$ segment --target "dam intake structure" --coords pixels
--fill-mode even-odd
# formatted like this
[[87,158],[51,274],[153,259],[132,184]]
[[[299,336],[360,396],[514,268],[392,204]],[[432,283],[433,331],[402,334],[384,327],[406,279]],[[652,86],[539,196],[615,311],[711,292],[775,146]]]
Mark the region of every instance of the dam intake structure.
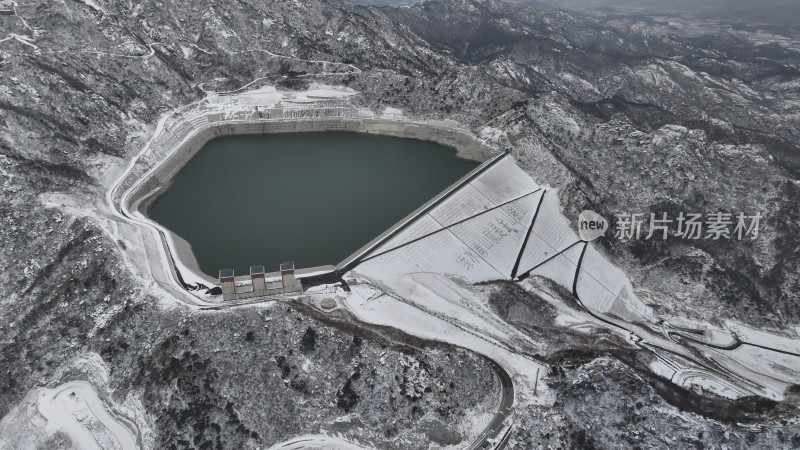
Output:
[[294,262],[285,262],[280,265],[280,278],[266,280],[264,265],[250,266],[250,277],[236,277],[233,269],[224,269],[219,271],[219,280],[224,301],[237,300],[244,300],[254,298],[287,294],[302,292],[302,282],[295,277],[295,271]]

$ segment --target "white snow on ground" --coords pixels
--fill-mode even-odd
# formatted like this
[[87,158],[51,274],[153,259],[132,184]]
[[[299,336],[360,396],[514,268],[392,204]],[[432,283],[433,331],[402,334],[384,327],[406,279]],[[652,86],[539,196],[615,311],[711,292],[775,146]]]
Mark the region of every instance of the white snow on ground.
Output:
[[383,118],[388,118],[399,119],[404,117],[402,110],[396,108],[390,107],[386,107],[382,115]]
[[[490,408],[483,410],[471,411],[458,426],[459,433],[463,436],[474,436],[477,430],[485,430],[491,423],[495,416],[500,405],[499,397],[497,403]],[[464,450],[464,448],[472,448],[474,444],[469,447],[465,447],[465,442],[461,442],[453,445],[449,445],[439,448],[442,450]]]
[[427,272],[456,275],[471,281],[481,281],[507,278],[490,265],[474,251],[469,248],[450,231],[442,231],[357,265],[356,271],[372,279],[383,280],[393,279],[402,274],[420,272]]
[[748,345],[744,345],[728,353],[734,357],[740,362],[756,371],[762,370],[765,365],[771,368],[771,376],[788,384],[796,385],[800,383],[800,357],[775,352],[761,348]]
[[[524,386],[526,392],[533,392],[538,380],[546,373],[546,366],[511,351],[504,340],[495,337],[508,333],[465,308],[461,308],[440,296],[438,291],[430,290],[424,292],[411,290],[415,284],[413,279],[400,279],[388,286],[403,296],[402,300],[386,294],[375,296],[377,289],[368,285],[357,285],[352,287],[350,293],[344,300],[349,309],[362,321],[378,325],[390,326],[416,336],[460,346],[491,358],[503,367],[515,381],[515,387]],[[440,281],[448,292],[444,295],[452,296],[453,284],[442,277]],[[446,313],[453,313],[456,317],[450,317]],[[465,295],[465,291],[459,290],[461,296]],[[545,386],[540,383],[539,392]]]
[[531,274],[545,277],[555,282],[563,287],[571,293],[575,275],[583,244],[572,247],[533,270]]
[[442,225],[429,214],[424,214],[414,221],[414,223],[408,226],[377,248],[373,254],[381,253],[398,247],[403,244],[433,233],[442,229]]
[[106,409],[91,384],[84,381],[73,381],[62,385],[56,388],[42,391],[38,394],[38,411],[47,421],[46,429],[53,432],[60,431],[66,433],[79,448],[86,450],[92,449],[105,450],[117,449],[126,450],[133,450],[137,449],[135,433],[115,420]]
[[537,192],[516,201],[504,207],[498,208],[454,226],[449,229],[471,249],[477,253],[502,275],[505,280],[511,278],[517,255],[521,250],[530,223],[530,219],[535,211],[541,193]]
[[447,318],[453,318],[466,325],[472,330],[484,336],[490,337],[501,342],[508,342],[513,336],[518,334],[513,329],[503,322],[498,320],[491,320],[491,312],[487,311],[485,316],[478,315],[473,311],[482,303],[476,298],[479,296],[450,279],[437,274],[427,273],[418,273],[403,276],[391,281],[389,285],[394,293],[411,302],[420,305],[435,315]]
[[319,434],[311,435],[310,434],[296,437],[284,442],[273,445],[267,450],[301,450],[305,449],[322,450],[362,450],[370,448],[351,442],[347,441],[339,437]]
[[705,331],[708,326],[708,324],[695,320],[689,319],[684,317],[668,315],[663,315],[662,318],[671,326],[692,330],[701,332]]
[[506,136],[506,132],[501,129],[489,126],[484,126],[479,132],[479,138],[485,142],[494,142],[499,141]]
[[708,327],[703,334],[703,339],[716,345],[725,346],[731,345],[736,343],[736,337],[728,330]]
[[449,226],[457,222],[472,217],[496,205],[490,201],[482,194],[470,183],[452,194],[449,199],[433,208],[429,213],[429,217],[442,226]]
[[692,370],[682,370],[675,374],[672,381],[677,384],[692,389],[710,392],[714,394],[732,399],[740,398],[748,393],[728,382],[716,376],[704,371]]
[[576,232],[571,228],[568,220],[561,212],[557,191],[549,189],[544,195],[528,244],[522,256],[519,269],[520,273],[526,272],[564,249],[580,240]]
[[723,321],[727,328],[734,333],[741,341],[773,348],[798,354],[800,354],[800,340],[786,337],[771,333],[755,329],[744,324],[729,320]]
[[84,4],[94,10],[101,13],[105,14],[107,13],[105,9],[100,6],[96,1],[92,0],[76,0],[79,2]]
[[[735,351],[728,351],[693,345],[697,349],[736,376],[724,378],[726,382],[737,387],[740,396],[757,395],[777,401],[783,400],[785,391],[791,384],[779,379],[773,367],[762,359],[754,360]],[[720,375],[703,370],[709,378],[723,379]],[[684,369],[682,372],[692,369]]]
[[517,165],[513,157],[505,157],[471,182],[470,184],[483,194],[490,201],[495,205],[499,205],[541,188],[536,182]]
[[[650,366],[652,370],[679,385],[692,389],[701,389],[731,398],[758,395],[777,400],[782,399],[785,389],[791,384],[797,384],[797,374],[800,369],[800,358],[746,345],[732,351],[712,348],[702,344],[690,341],[679,344],[662,335],[654,334],[636,324],[608,316],[606,318],[627,328],[627,332],[620,328],[609,328],[603,322],[584,311],[575,309],[553,298],[542,289],[542,281],[537,278],[529,278],[522,283],[522,287],[534,293],[552,304],[559,312],[555,322],[579,332],[592,333],[599,328],[604,328],[626,337],[628,341],[651,349],[659,359],[651,362]],[[689,361],[700,352],[727,370],[712,372]],[[730,378],[725,371],[735,372],[738,378]],[[689,325],[678,321],[671,318],[676,324]],[[570,259],[577,258],[576,254],[571,254]],[[694,324],[693,328],[700,328],[700,324]]]
[[[687,364],[687,360],[674,355],[685,354],[694,355],[696,350],[686,348],[661,336],[648,333],[635,325],[630,325],[631,332],[618,328],[611,328],[585,311],[574,308],[554,298],[544,290],[542,280],[538,278],[529,278],[520,284],[523,288],[537,295],[555,307],[559,312],[555,323],[581,333],[593,334],[600,328],[619,334],[633,344],[638,341],[653,351],[656,358],[648,364],[654,372],[679,385],[692,389],[702,389],[732,398],[737,398],[756,394],[774,398],[781,397],[773,390],[764,390],[748,384],[743,387],[697,366]],[[734,362],[715,353],[711,357],[724,364],[730,364]],[[747,377],[751,379],[759,375],[747,373]],[[657,345],[668,351],[663,351],[652,346]],[[622,319],[616,321],[623,323]]]
[[265,86],[260,88],[244,92],[236,96],[237,100],[238,100],[245,104],[269,106],[273,106],[280,102],[283,98],[283,95],[276,90],[274,86]]
[[37,414],[29,414],[29,410],[35,409],[38,391],[30,390],[20,403],[14,405],[4,417],[0,421],[0,448],[5,449],[34,449],[38,448],[37,444],[47,438],[47,434],[43,427],[46,423],[43,418]]
[[[0,422],[0,448],[18,449],[39,448],[38,444],[57,431],[68,436],[77,449],[121,450],[153,447],[153,437],[146,413],[140,399],[131,393],[120,404],[110,400],[112,392],[108,387],[108,375],[107,368],[100,356],[95,353],[88,353],[58,371],[54,379],[72,378],[72,380],[50,389],[38,388],[30,390],[21,402],[13,408]],[[79,372],[81,379],[74,378]]]
[[652,310],[639,300],[633,292],[633,288],[629,280],[622,270],[616,267],[593,247],[589,244],[584,255],[578,280],[577,288],[579,296],[586,306],[600,312],[610,312],[631,322],[644,318],[652,322],[657,320]]
[[661,376],[667,379],[671,379],[676,374],[676,370],[672,367],[663,361],[659,359],[654,359],[649,365],[650,369],[656,374]]
[[693,339],[712,345],[725,347],[737,344],[739,342],[734,333],[727,329],[714,326],[710,324],[700,324],[672,316],[667,318],[663,317],[664,321],[662,324],[663,330],[677,334],[690,337]]
[[304,291],[307,294],[318,294],[325,293],[336,292],[338,287],[340,283],[334,284],[323,284],[315,286],[309,288]]
[[286,100],[287,101],[299,103],[309,103],[318,101],[322,99],[334,99],[350,97],[359,93],[351,88],[327,86],[314,84],[309,90],[296,92],[284,93],[283,95]]

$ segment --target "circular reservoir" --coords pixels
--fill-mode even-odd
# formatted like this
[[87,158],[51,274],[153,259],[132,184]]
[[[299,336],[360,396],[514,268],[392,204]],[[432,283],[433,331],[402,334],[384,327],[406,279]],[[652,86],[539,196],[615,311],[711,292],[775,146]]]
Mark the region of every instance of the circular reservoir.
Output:
[[215,278],[220,269],[233,268],[239,276],[248,274],[250,265],[264,265],[267,271],[277,271],[280,262],[294,261],[299,269],[339,263],[475,168],[479,163],[457,157],[455,149],[429,141],[345,132],[310,132],[299,133],[225,136],[211,140],[180,170],[171,183],[148,209],[148,216],[188,242],[202,271]]

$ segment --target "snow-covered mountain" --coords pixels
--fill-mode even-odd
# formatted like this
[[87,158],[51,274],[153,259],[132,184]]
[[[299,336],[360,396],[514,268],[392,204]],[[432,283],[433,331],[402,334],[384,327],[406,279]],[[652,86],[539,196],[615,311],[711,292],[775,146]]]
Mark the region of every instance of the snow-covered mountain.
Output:
[[[393,9],[322,0],[152,1],[85,0],[73,2],[9,3],[0,25],[0,276],[0,448],[70,448],[70,438],[61,433],[39,435],[25,419],[31,392],[86,377],[137,426],[143,448],[265,448],[299,435],[324,432],[379,448],[461,448],[477,436],[503,385],[489,361],[466,350],[406,335],[391,328],[360,323],[344,313],[331,316],[301,302],[223,311],[186,310],[147,273],[139,273],[126,250],[144,243],[125,239],[130,225],[111,218],[105,198],[109,185],[148,141],[162,114],[216,92],[235,90],[254,82],[287,91],[317,86],[345,86],[357,92],[353,106],[376,114],[390,109],[416,119],[456,121],[498,148],[511,147],[520,166],[540,184],[557,188],[564,212],[573,222],[585,208],[611,218],[624,213],[759,213],[764,217],[758,240],[600,240],[597,244],[631,279],[639,296],[658,313],[716,325],[728,318],[796,340],[800,313],[800,37],[789,28],[740,27],[694,17],[591,16],[490,0],[433,0]],[[654,373],[644,351],[605,331],[585,335],[559,325],[559,314],[549,303],[511,283],[485,287],[488,308],[550,350],[530,356],[551,366],[546,394],[523,394],[507,447],[665,447],[791,448],[800,445],[795,393],[791,389],[783,403],[754,397],[734,400],[681,388]],[[554,288],[551,295],[569,303],[569,295]]]

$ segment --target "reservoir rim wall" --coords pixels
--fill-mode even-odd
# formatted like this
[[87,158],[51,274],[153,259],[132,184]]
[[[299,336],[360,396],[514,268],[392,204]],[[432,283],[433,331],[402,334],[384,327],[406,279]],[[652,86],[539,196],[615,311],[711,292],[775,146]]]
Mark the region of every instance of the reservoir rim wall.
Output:
[[[293,118],[291,119],[247,120],[227,120],[205,124],[190,128],[176,145],[161,150],[166,151],[153,166],[137,179],[129,179],[136,176],[133,169],[123,182],[129,182],[132,186],[121,194],[120,202],[130,211],[134,211],[163,234],[162,243],[172,257],[171,266],[183,283],[178,265],[182,266],[207,283],[213,286],[219,284],[217,279],[201,271],[190,244],[166,228],[149,218],[147,213],[150,205],[164,192],[179,171],[211,140],[222,136],[319,132],[352,132],[375,135],[381,135],[432,142],[455,149],[458,157],[478,161],[483,163],[451,186],[363,247],[368,247],[405,224],[429,204],[444,194],[449,192],[464,179],[479,171],[500,152],[461,129],[421,122],[367,118],[317,118],[311,119]],[[352,260],[352,255],[335,266],[324,266],[301,269],[297,272],[310,273],[329,272],[342,268],[345,262]],[[154,156],[158,157],[158,151],[154,150]],[[267,275],[278,276],[276,272]]]

